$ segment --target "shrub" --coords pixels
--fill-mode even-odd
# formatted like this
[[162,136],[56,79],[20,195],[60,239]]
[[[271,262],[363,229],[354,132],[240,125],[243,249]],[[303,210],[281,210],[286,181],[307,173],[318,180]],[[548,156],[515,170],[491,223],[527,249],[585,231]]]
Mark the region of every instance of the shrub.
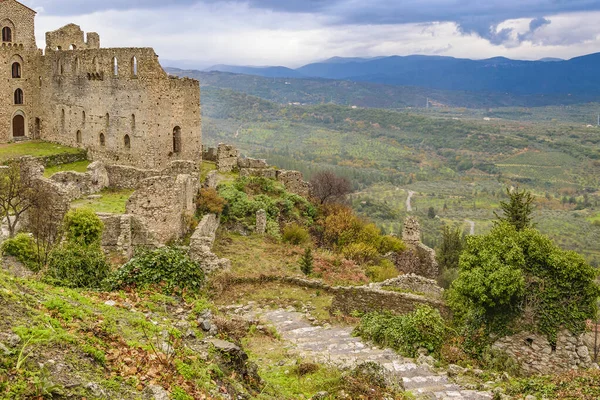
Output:
[[109,280],[109,286],[114,290],[135,286],[144,287],[155,285],[162,286],[164,294],[182,293],[186,291],[199,292],[204,282],[204,274],[199,264],[193,261],[181,250],[170,247],[164,247],[155,250],[141,249],[137,252],[134,258],[114,273]]
[[306,243],[310,240],[310,236],[307,230],[301,226],[295,223],[286,226],[283,231],[283,235],[282,238],[285,243],[289,243],[293,245],[301,245]]
[[478,326],[484,325],[493,332],[502,333],[509,325],[523,315],[525,308],[521,306],[526,303],[528,314],[532,315],[533,326],[528,327],[546,334],[551,342],[555,343],[557,332],[562,326],[574,333],[584,332],[586,320],[595,318],[597,310],[596,301],[600,291],[595,282],[596,272],[582,257],[573,252],[564,251],[555,246],[552,241],[534,229],[528,228],[519,231],[515,226],[505,222],[497,224],[488,235],[468,238],[466,248],[460,259],[459,275],[448,292],[449,304],[462,321]]
[[381,237],[379,245],[379,252],[382,254],[386,254],[391,252],[398,253],[404,252],[406,249],[406,245],[401,239],[394,236],[386,235]]
[[386,280],[398,277],[399,273],[394,263],[387,259],[383,259],[376,265],[372,266],[367,269],[367,275],[372,282],[382,282]]
[[271,237],[276,240],[281,240],[281,233],[279,223],[273,220],[267,220],[266,229],[266,233]]
[[374,246],[364,243],[360,242],[358,243],[352,243],[345,246],[342,250],[342,255],[346,258],[354,261],[360,264],[364,264],[371,263],[377,260],[379,256],[378,250]]
[[301,258],[299,263],[301,271],[306,275],[310,275],[312,272],[314,267],[313,262],[314,264],[314,259],[312,254],[312,250],[308,247]]
[[37,261],[37,255],[35,241],[30,235],[23,233],[19,233],[13,238],[8,239],[3,242],[1,248],[3,254],[13,256],[22,263],[29,269],[35,272],[39,271],[39,265]]
[[78,242],[66,241],[53,249],[50,254],[48,264],[47,277],[62,286],[78,288],[99,288],[102,282],[110,273],[110,266],[99,244],[94,244],[87,246]]
[[65,216],[64,221],[65,239],[72,242],[78,242],[84,245],[89,245],[95,243],[100,243],[104,226],[104,225],[100,219],[93,210],[87,209],[76,209],[68,212]]
[[221,214],[226,204],[226,202],[218,193],[215,189],[209,188],[204,188],[200,190],[200,191],[196,201],[197,205],[197,210],[200,215],[209,214]]
[[360,284],[368,282],[368,278],[365,274],[364,270],[353,261],[332,256],[321,256],[315,258],[313,271],[314,275],[323,279],[328,284],[334,285],[341,284]]
[[419,348],[425,348],[431,353],[439,355],[440,350],[444,342],[447,329],[444,321],[439,311],[428,306],[419,306],[416,310],[408,314],[397,316],[390,313],[369,313],[362,318],[360,324],[354,332],[378,344],[395,349],[405,356],[410,357],[415,357]]

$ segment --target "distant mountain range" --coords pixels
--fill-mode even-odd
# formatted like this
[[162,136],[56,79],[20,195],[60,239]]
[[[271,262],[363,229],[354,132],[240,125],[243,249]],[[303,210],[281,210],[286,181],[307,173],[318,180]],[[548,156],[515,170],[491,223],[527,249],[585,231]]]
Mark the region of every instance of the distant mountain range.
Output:
[[271,78],[318,78],[375,83],[400,86],[413,86],[440,90],[507,93],[519,95],[579,95],[600,97],[600,52],[568,60],[552,59],[544,59],[536,61],[522,61],[499,57],[483,60],[475,60],[436,56],[395,56],[366,59],[362,58],[345,58],[337,57],[325,61],[309,64],[296,69],[278,66],[251,67],[241,66],[217,65],[204,70],[261,76]]

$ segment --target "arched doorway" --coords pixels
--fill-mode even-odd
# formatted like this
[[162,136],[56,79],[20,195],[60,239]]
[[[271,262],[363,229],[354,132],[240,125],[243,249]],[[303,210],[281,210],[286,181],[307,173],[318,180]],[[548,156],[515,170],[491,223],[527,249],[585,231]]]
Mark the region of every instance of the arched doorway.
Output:
[[25,119],[23,115],[18,114],[13,117],[13,137],[17,138],[18,137],[24,137],[25,135]]

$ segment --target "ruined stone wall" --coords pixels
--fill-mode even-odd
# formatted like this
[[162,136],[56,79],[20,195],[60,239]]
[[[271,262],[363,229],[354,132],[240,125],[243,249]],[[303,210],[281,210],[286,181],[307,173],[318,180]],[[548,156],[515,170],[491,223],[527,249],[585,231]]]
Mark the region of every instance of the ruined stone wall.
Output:
[[376,288],[380,288],[385,290],[385,288],[394,288],[418,294],[422,294],[427,297],[434,298],[441,300],[443,297],[444,289],[438,286],[437,282],[435,280],[426,278],[415,274],[407,274],[378,283],[373,283],[369,286]]
[[362,313],[366,313],[378,311],[390,311],[397,314],[405,314],[414,311],[420,305],[428,305],[439,310],[444,317],[450,317],[450,312],[446,305],[442,301],[407,293],[401,293],[389,291],[368,287],[340,287],[334,289],[334,296],[330,310],[331,315],[339,312],[345,315],[352,315],[357,312]]
[[[16,115],[24,117],[25,137],[35,137],[37,133],[35,129],[35,119],[32,114],[39,104],[36,99],[39,94],[38,75],[38,69],[41,52],[36,48],[34,32],[34,22],[35,12],[27,7],[13,0],[0,1],[0,31],[5,27],[10,28],[12,33],[12,42],[0,42],[0,95],[0,143],[13,140],[13,122]],[[21,71],[20,77],[12,78],[12,66],[14,62],[19,63]],[[23,91],[23,104],[15,104],[15,92],[18,88]]]
[[179,175],[175,176],[158,176],[146,179],[139,184],[137,189],[130,198],[126,206],[127,213],[135,215],[148,229],[161,244],[180,238],[186,234],[189,228],[187,224],[187,218],[195,212],[195,200],[198,189],[198,180],[188,175]]
[[231,264],[229,260],[225,259],[221,259],[217,256],[211,250],[215,240],[217,230],[220,224],[218,218],[215,214],[207,214],[198,225],[194,233],[190,239],[189,254],[190,258],[194,261],[199,262],[205,273],[211,273],[218,270],[228,269]]
[[515,335],[503,338],[494,343],[493,348],[505,352],[517,361],[522,368],[524,372],[530,375],[535,374],[554,374],[574,369],[587,368],[591,367],[592,363],[589,350],[583,339],[583,335],[579,336],[574,335],[566,330],[559,332],[556,345],[552,346],[545,336],[538,335],[526,332],[522,332]]
[[415,217],[408,216],[405,221],[403,229],[403,234],[402,238],[409,248],[401,253],[392,253],[387,256],[394,264],[399,271],[405,274],[414,274],[435,280],[439,274],[439,267],[435,257],[435,251],[421,243],[421,235],[420,226]]
[[154,170],[142,169],[129,166],[119,165],[107,165],[106,168],[108,175],[109,183],[109,187],[117,189],[135,189],[142,181],[151,177],[158,176],[161,174],[159,170]]
[[279,170],[276,175],[278,181],[282,183],[285,187],[287,191],[299,195],[303,197],[308,198],[310,193],[310,185],[304,181],[302,173],[297,171],[293,171]]
[[[173,160],[201,160],[201,136],[200,88],[196,80],[168,76],[159,64],[157,54],[150,48],[115,48],[101,49],[99,35],[90,32],[85,42],[83,32],[77,25],[71,24],[47,34],[47,47],[45,55],[36,47],[34,35],[34,12],[14,0],[1,0],[0,5],[0,26],[10,26],[13,31],[13,42],[0,44],[0,80],[9,83],[0,86],[0,142],[13,141],[13,125],[18,126],[24,117],[24,138],[38,138],[88,150],[89,159],[148,168],[164,168]],[[11,67],[15,61],[21,65],[21,76],[13,78]],[[23,90],[23,104],[14,104],[14,94],[17,89]]]
[[99,218],[104,222],[104,229],[102,239],[102,246],[105,251],[109,253],[117,253],[122,255],[127,258],[131,258],[135,249],[137,246],[152,247],[158,246],[157,242],[144,224],[131,214],[125,214],[119,215],[103,213],[98,213]]
[[42,138],[72,146],[86,148],[91,159],[146,168],[164,168],[171,160],[201,160],[200,99],[198,81],[168,77],[161,67],[153,50],[148,48],[121,48],[70,51],[48,51],[44,59],[42,75],[50,78],[43,83],[41,91],[42,100],[47,106],[42,109]]
[[216,164],[218,172],[230,172],[237,168],[239,153],[238,149],[231,145],[220,143],[217,148]]
[[98,34],[94,32],[87,33],[87,42],[85,39],[86,36],[79,26],[73,24],[69,24],[59,29],[48,33],[46,33],[46,48],[48,51],[57,50],[73,50],[96,49],[100,48],[100,39]]

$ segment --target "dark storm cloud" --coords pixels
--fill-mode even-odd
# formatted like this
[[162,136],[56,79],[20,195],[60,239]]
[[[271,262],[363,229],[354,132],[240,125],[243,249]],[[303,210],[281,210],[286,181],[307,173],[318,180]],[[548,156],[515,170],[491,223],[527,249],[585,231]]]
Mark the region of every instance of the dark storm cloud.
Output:
[[370,25],[439,22],[455,22],[461,32],[469,34],[474,33],[489,40],[492,44],[500,44],[510,39],[513,30],[507,28],[498,30],[498,25],[506,20],[520,18],[533,18],[529,33],[518,35],[519,39],[526,40],[536,30],[550,22],[544,16],[571,12],[600,10],[600,0],[491,0],[487,1],[471,0],[105,0],[96,2],[87,0],[25,0],[24,2],[33,7],[43,7],[47,14],[64,15],[81,14],[110,9],[162,8],[169,7],[186,7],[202,2],[206,4],[241,4],[252,8],[291,13],[307,13],[325,17],[333,24],[349,24]]

